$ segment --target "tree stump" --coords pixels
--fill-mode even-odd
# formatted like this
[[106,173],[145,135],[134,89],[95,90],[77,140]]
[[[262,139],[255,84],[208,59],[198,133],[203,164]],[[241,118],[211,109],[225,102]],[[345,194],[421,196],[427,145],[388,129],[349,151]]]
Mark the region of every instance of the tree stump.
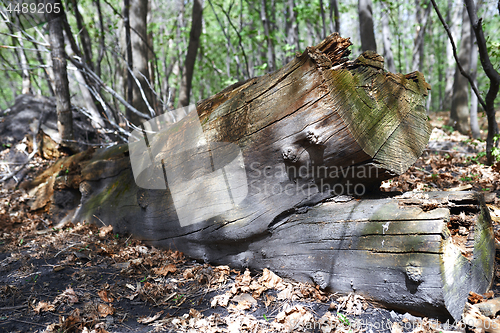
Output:
[[[414,198],[351,199],[380,181],[403,173],[420,155],[428,142],[430,128],[423,104],[429,87],[419,72],[406,75],[389,73],[384,70],[382,56],[367,51],[354,61],[347,61],[349,41],[334,33],[316,47],[311,47],[278,71],[234,85],[202,102],[181,120],[166,125],[172,114],[148,121],[132,143],[79,154],[61,160],[30,184],[33,210],[47,207],[55,214],[72,211],[64,220],[76,222],[103,222],[113,225],[114,232],[131,234],[156,246],[180,250],[190,257],[212,263],[259,269],[266,267],[284,276],[316,282],[321,287],[345,293],[355,291],[390,307],[431,316],[459,318],[469,290],[482,293],[490,285],[493,274],[493,235],[489,216],[480,197],[469,194],[429,193],[428,197]],[[468,258],[454,244],[447,227],[455,210],[463,209],[473,214],[474,236]],[[73,201],[62,200],[67,194],[73,196]],[[346,202],[334,202],[346,195]]]

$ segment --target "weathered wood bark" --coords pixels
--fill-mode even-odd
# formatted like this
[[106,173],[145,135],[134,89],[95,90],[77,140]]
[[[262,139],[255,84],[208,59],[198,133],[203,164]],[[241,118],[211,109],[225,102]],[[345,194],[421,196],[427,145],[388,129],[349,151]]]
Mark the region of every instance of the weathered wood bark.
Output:
[[[349,193],[402,173],[416,160],[427,143],[430,131],[423,105],[428,86],[420,73],[394,74],[384,71],[381,57],[368,51],[354,61],[347,61],[349,41],[334,34],[315,47],[311,47],[277,72],[236,84],[199,104],[195,111],[144,141],[79,154],[62,160],[32,183],[32,210],[48,207],[55,215],[74,210],[65,220],[110,223],[117,233],[130,233],[157,246],[175,248],[195,259],[257,269],[267,267],[285,276],[313,281],[322,287],[341,292],[355,291],[390,307],[440,317],[459,316],[469,290],[481,292],[490,285],[492,275],[493,241],[489,215],[472,195],[431,194],[421,202],[418,198],[352,199],[340,203],[336,194]],[[446,225],[461,204],[466,205],[462,210],[481,211],[476,220],[473,253],[467,260],[453,244]],[[187,130],[198,122],[203,131],[198,138]],[[224,175],[226,185],[210,190],[217,183],[216,174]],[[189,148],[176,155],[171,152],[180,146]],[[181,206],[177,203],[181,191],[186,195]],[[144,124],[149,131],[154,128],[154,120]],[[412,204],[423,206],[425,211],[417,207],[405,207]],[[179,177],[170,178],[173,169]]]

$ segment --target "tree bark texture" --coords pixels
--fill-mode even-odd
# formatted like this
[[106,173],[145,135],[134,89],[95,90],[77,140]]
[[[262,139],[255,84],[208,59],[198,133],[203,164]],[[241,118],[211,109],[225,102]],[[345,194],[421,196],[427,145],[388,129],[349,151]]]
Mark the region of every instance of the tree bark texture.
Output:
[[[445,78],[446,81],[444,98],[443,105],[443,109],[447,110],[451,108],[451,104],[453,92],[454,76],[456,65],[453,54],[453,50],[450,42],[445,38],[444,42],[446,46],[446,54],[447,64]],[[461,23],[462,14],[461,7],[457,6],[453,6],[454,0],[448,0],[448,6],[446,18],[447,23],[449,27],[454,40],[458,40],[459,30]]]
[[415,2],[417,10],[416,13],[416,21],[418,22],[416,36],[414,41],[414,45],[412,57],[412,70],[417,71],[423,69],[424,51],[424,40],[429,17],[430,12],[431,8],[432,8],[428,0],[426,9],[422,8],[422,0],[416,0]]
[[362,51],[366,51],[368,50],[377,52],[376,40],[375,40],[373,20],[372,9],[372,0],[358,0],[358,9],[360,29],[361,45]]
[[[450,121],[449,125],[452,126],[462,134],[466,134],[470,131],[469,114],[469,98],[468,100],[469,84],[467,78],[463,76],[457,67],[455,71],[453,91],[450,114]],[[470,57],[472,44],[471,33],[471,26],[467,11],[464,7],[463,9],[462,16],[462,28],[461,39],[458,56],[459,61],[466,73],[470,73]]]
[[189,105],[194,67],[199,46],[199,41],[202,28],[202,22],[203,0],[196,0],[193,2],[192,21],[187,55],[186,56],[184,69],[181,81],[179,96],[179,106],[185,106]]
[[269,17],[267,9],[267,0],[261,0],[261,20],[263,24],[266,42],[267,42],[267,48],[268,70],[272,71],[276,70],[276,64],[275,55],[274,44],[271,33],[271,26],[269,21]]
[[[57,106],[58,129],[61,140],[59,144],[63,147],[69,147],[73,146],[74,135],[73,134],[73,122],[70,98],[69,86],[67,74],[66,61],[64,49],[64,41],[62,21],[62,13],[49,13],[47,17],[49,27],[49,31],[51,50],[52,65],[54,78],[55,94]],[[62,3],[58,0],[48,0],[53,6],[57,3],[62,12],[63,10]]]
[[[149,74],[148,57],[149,50],[147,43],[148,38],[147,31],[147,23],[148,1],[140,0],[130,0],[130,24],[131,30],[130,35],[130,39],[133,56],[133,70],[134,76],[132,105],[138,110],[145,114],[151,114],[149,107],[152,105],[153,98],[151,89],[149,87],[150,78]],[[133,118],[135,123],[140,123],[140,121]],[[136,84],[138,80],[140,85]]]
[[388,12],[389,8],[384,8],[388,6],[385,6],[382,2],[382,35],[384,51],[384,56],[385,66],[389,72],[394,72],[396,71],[394,59],[391,47],[392,43],[391,38],[391,33],[389,23],[389,17]]
[[330,0],[330,28],[332,32],[336,32],[340,34],[340,15],[339,13],[337,0]]
[[[471,134],[473,138],[478,139],[480,138],[480,131],[478,117],[478,99],[471,86],[470,93],[471,98],[470,105],[470,120]],[[470,58],[470,67],[471,75],[473,79],[475,85],[477,86],[478,82],[477,77],[477,65],[478,59],[477,42],[475,37],[473,34],[472,38],[472,42]]]
[[[130,0],[124,0],[123,19],[125,34],[124,49],[125,47],[126,62],[124,72],[124,80],[126,76],[126,81],[125,90],[127,98],[127,102],[131,105],[133,105],[133,79],[132,72],[127,69],[127,67],[133,70],[133,56],[131,39],[130,18]],[[127,109],[126,114],[127,118],[134,123],[138,123],[141,121],[135,117],[131,111],[132,110]]]

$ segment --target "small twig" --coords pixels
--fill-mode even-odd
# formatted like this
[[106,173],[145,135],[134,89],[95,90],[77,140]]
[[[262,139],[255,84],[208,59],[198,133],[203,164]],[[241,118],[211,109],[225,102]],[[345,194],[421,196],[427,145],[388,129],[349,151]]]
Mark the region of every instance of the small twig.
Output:
[[27,324],[32,325],[36,325],[42,327],[46,327],[46,325],[41,324],[33,322],[31,322],[15,319],[10,318],[7,320],[18,322]]
[[104,226],[107,226],[101,219],[94,214],[93,213],[93,217],[94,217],[100,221]]
[[54,257],[54,258],[58,256],[59,254],[72,247],[80,245],[82,245],[85,243],[75,243],[77,244],[73,244],[59,251]]
[[18,306],[2,307],[1,306],[0,311],[7,310],[16,310],[24,308],[28,306],[29,305],[20,305]]

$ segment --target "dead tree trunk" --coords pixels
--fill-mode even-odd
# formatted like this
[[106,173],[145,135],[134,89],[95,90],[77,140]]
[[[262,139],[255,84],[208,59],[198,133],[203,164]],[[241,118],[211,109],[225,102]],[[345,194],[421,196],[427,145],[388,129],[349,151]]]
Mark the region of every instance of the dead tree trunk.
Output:
[[[231,86],[201,103],[191,112],[164,115],[143,124],[147,134],[137,133],[137,142],[83,153],[61,160],[30,184],[32,197],[31,209],[49,208],[54,215],[67,214],[65,221],[105,222],[113,225],[115,232],[132,234],[157,246],[175,248],[196,259],[257,269],[267,267],[285,276],[313,281],[322,287],[348,293],[353,290],[393,308],[440,317],[459,316],[469,291],[482,292],[490,285],[493,274],[493,235],[488,213],[475,197],[452,197],[442,193],[392,199],[354,199],[339,194],[360,195],[367,187],[406,171],[422,153],[431,133],[423,103],[429,87],[419,72],[406,75],[389,73],[384,70],[382,58],[373,52],[365,52],[353,62],[347,60],[349,41],[334,34],[315,47],[311,47],[278,71]],[[475,229],[472,247],[462,249],[474,253],[467,258],[452,243],[446,223],[453,221],[450,211],[460,206],[476,215],[469,218]],[[71,194],[77,200],[63,212],[58,200]],[[178,122],[159,128],[158,124],[174,120]],[[372,277],[369,284],[365,280],[367,271]]]

